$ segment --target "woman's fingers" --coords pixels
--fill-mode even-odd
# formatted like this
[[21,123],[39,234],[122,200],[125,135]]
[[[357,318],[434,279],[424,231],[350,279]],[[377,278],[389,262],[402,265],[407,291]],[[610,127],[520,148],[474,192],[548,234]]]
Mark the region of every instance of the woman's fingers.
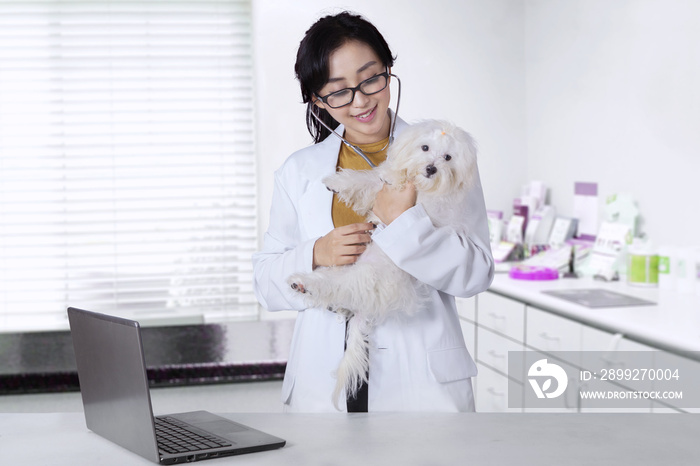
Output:
[[374,225],[370,223],[357,223],[336,228],[323,237],[316,241],[314,248],[314,253],[313,264],[314,268],[320,266],[347,265],[354,263],[365,250],[371,239],[369,232],[374,229]]

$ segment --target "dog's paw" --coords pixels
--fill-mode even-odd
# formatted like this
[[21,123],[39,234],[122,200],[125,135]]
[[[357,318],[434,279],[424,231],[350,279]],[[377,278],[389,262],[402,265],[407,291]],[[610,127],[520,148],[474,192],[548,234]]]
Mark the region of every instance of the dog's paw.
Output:
[[343,187],[342,185],[342,181],[338,175],[339,174],[335,174],[327,177],[322,180],[325,185],[327,190],[337,194],[341,191]]
[[304,285],[300,283],[293,283],[290,285],[292,289],[300,293],[305,294],[306,292]]
[[334,313],[344,317],[347,319],[345,320],[349,319],[355,315],[356,314],[352,311],[341,306],[333,305],[328,305],[327,310]]
[[308,291],[304,283],[305,281],[303,276],[299,274],[296,274],[289,277],[287,281],[290,286],[292,290],[305,295]]

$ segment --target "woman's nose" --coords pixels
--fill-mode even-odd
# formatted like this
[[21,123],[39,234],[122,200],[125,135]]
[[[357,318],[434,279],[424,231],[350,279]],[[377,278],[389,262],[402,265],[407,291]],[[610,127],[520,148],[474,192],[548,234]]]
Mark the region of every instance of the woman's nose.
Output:
[[359,90],[354,93],[356,94],[355,95],[353,101],[353,105],[357,107],[363,107],[368,101],[368,96],[367,96],[360,91]]

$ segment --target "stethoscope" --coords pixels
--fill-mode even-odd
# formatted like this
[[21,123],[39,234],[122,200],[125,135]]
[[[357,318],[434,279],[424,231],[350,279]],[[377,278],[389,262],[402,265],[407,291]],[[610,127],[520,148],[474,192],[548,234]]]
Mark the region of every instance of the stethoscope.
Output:
[[[363,158],[372,168],[376,168],[376,166],[358,146],[348,141],[341,135],[329,126],[318,117],[312,109],[310,113],[319,123],[340,139],[348,147]],[[398,88],[396,108],[394,112],[394,117],[392,120],[390,131],[389,140],[387,147],[393,143],[394,139],[394,134],[399,108],[401,97],[401,81],[395,74],[389,73],[389,76],[395,78],[398,83]]]

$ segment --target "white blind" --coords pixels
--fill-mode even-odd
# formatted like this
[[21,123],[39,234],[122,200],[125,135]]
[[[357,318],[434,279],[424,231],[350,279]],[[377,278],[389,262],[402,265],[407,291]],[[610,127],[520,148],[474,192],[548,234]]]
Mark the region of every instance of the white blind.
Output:
[[253,129],[251,15],[250,1],[0,1],[0,330],[66,328],[65,310],[67,305],[131,316],[205,315],[213,319],[238,318],[257,314],[250,257],[257,244],[256,184]]

